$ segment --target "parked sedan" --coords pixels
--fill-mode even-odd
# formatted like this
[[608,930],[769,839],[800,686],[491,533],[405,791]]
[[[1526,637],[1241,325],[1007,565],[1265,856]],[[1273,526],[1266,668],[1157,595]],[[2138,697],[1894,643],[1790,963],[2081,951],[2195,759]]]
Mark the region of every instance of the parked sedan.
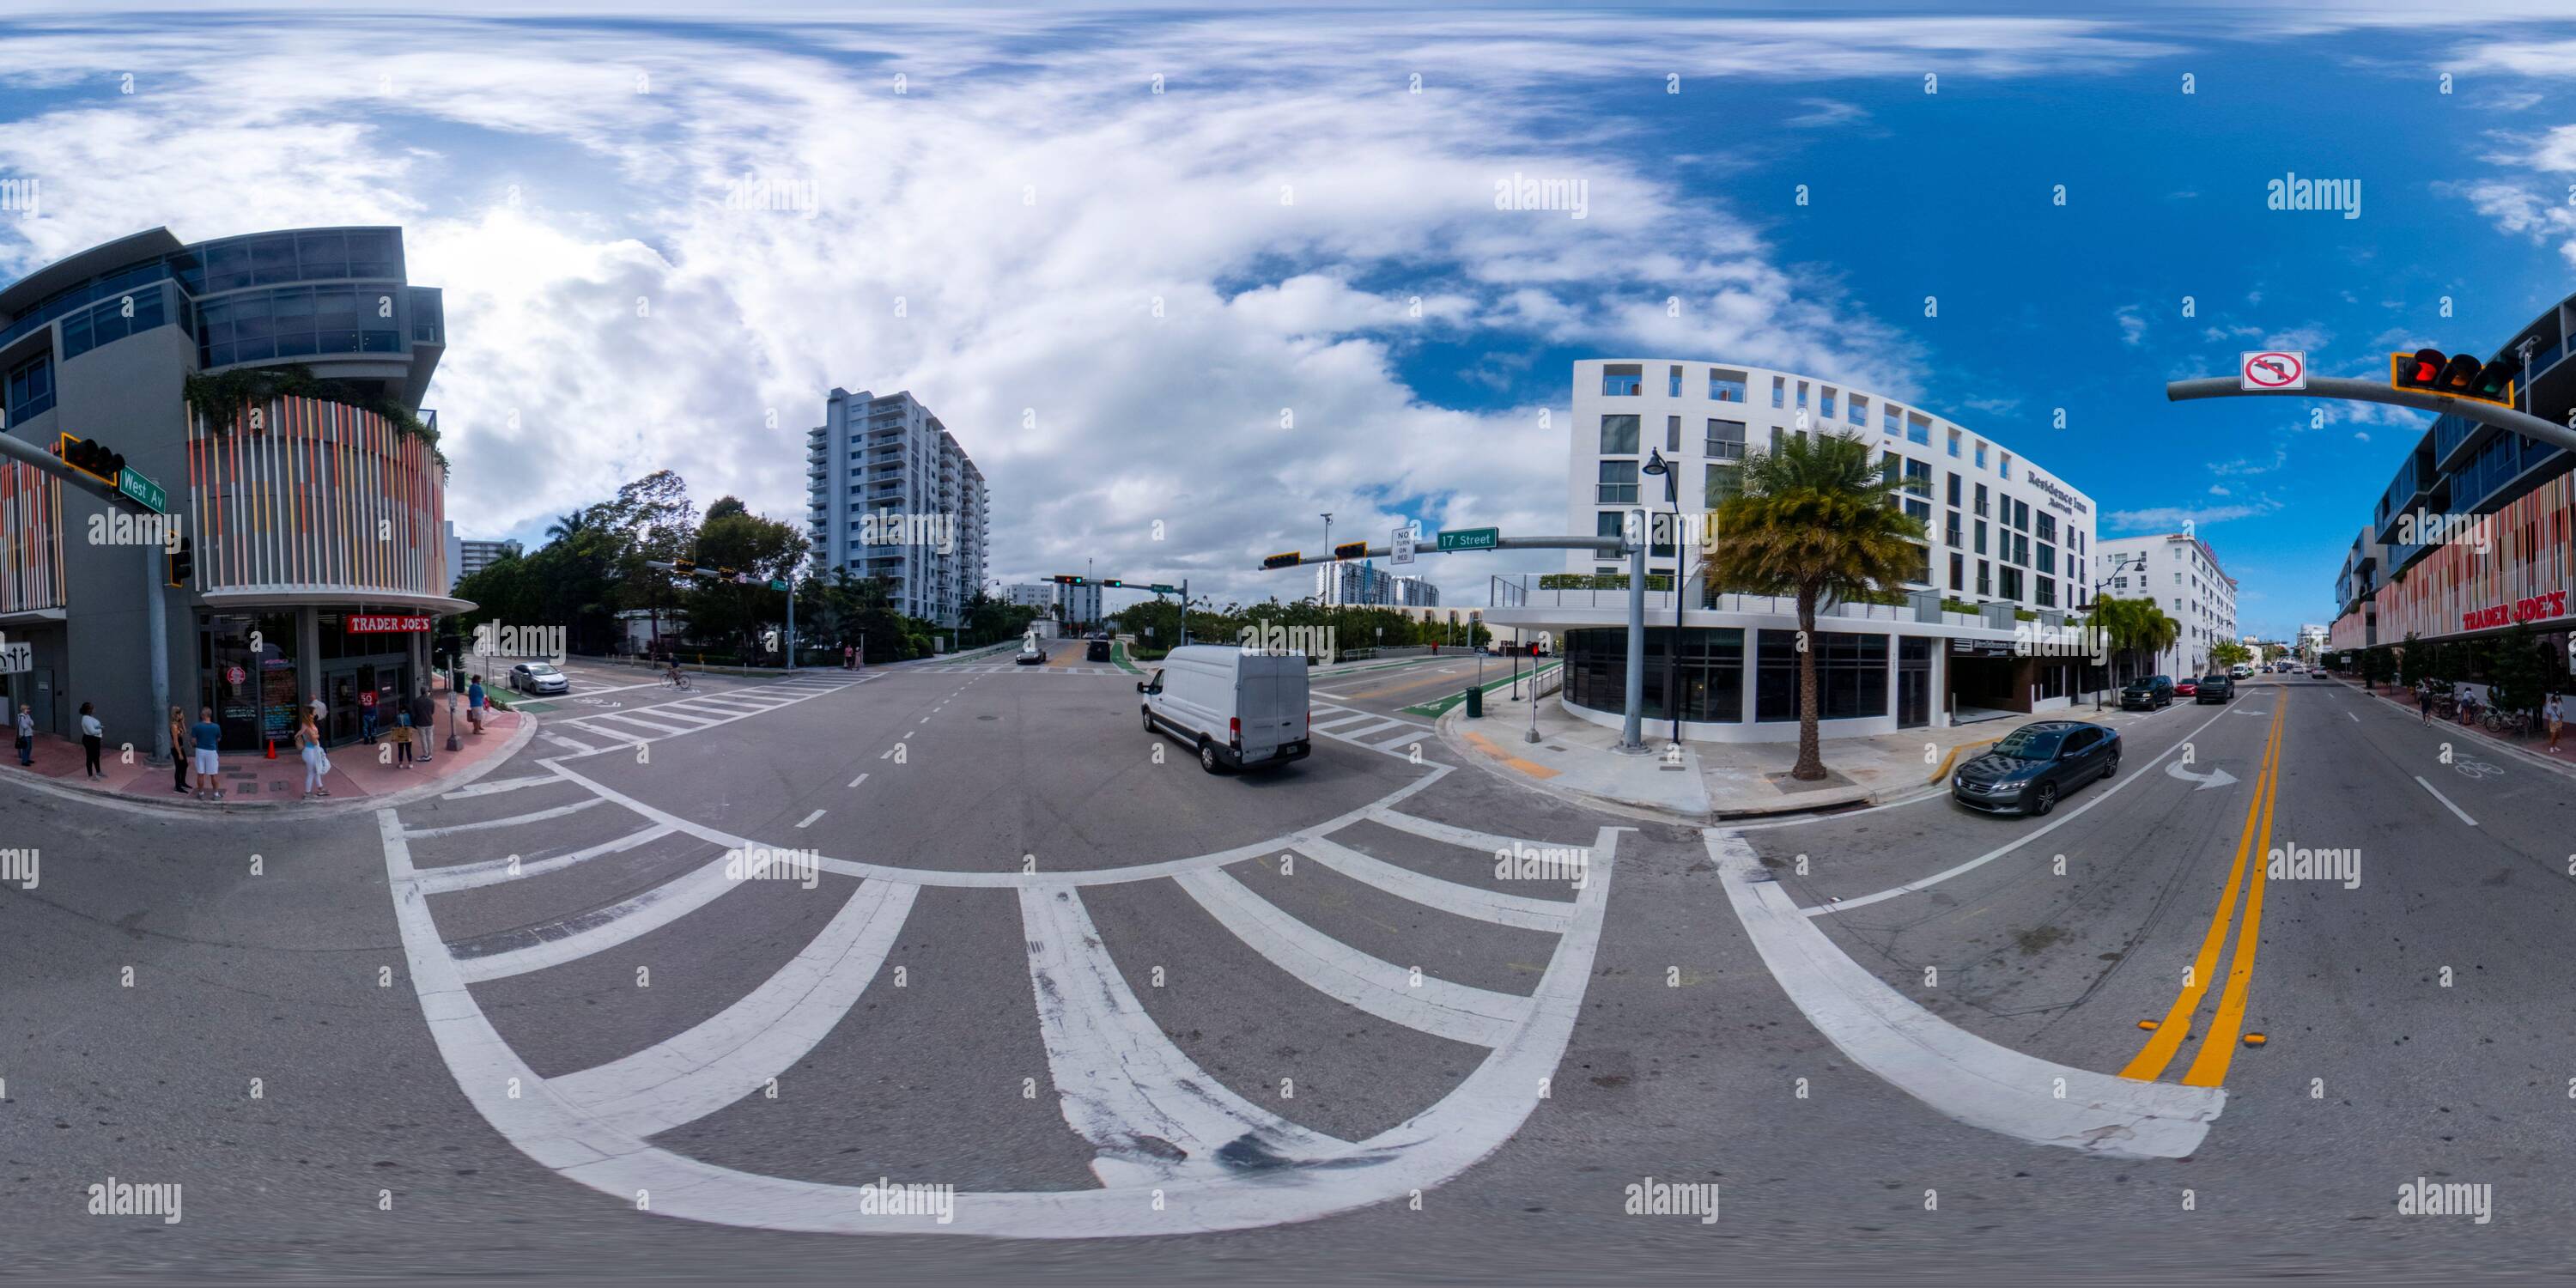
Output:
[[514,691],[535,694],[560,694],[569,692],[569,681],[567,676],[548,663],[540,661],[518,663],[511,668],[507,678],[509,688]]
[[2199,681],[2192,677],[2186,676],[2177,679],[2174,683],[2174,692],[2176,697],[2185,698],[2197,697]]
[[2222,674],[2212,674],[2202,677],[2198,682],[2195,693],[2195,702],[2224,704],[2234,697],[2234,680],[2229,676]]
[[2121,745],[2118,731],[2081,721],[2041,721],[2014,730],[1986,752],[1965,763],[1953,774],[1952,797],[1961,804],[1984,812],[2047,815],[2066,794],[2095,779],[2113,776],[2120,761]]

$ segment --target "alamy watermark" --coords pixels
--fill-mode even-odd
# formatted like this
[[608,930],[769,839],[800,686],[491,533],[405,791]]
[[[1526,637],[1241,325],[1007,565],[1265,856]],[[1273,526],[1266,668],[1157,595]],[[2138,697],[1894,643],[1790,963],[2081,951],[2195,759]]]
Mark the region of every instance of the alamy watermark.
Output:
[[2492,1220],[2492,1185],[2488,1183],[2434,1183],[2420,1176],[2411,1182],[2401,1183],[2397,1203],[2399,1215],[2454,1216],[2470,1216],[2474,1225],[2486,1225]]
[[807,219],[814,218],[819,208],[819,183],[815,180],[752,174],[726,180],[725,208],[729,210],[796,213]]
[[1337,655],[1335,629],[1330,626],[1284,626],[1276,623],[1262,622],[1240,628],[1238,642],[1241,651],[1248,654],[1278,656],[1305,656],[1329,660]]
[[2317,849],[2286,843],[2270,850],[2267,856],[2265,875],[2267,880],[2320,880],[2340,882],[2345,889],[2356,889],[2360,883],[2361,851],[2357,848]]
[[2283,178],[2267,181],[2266,208],[2277,211],[2340,211],[2346,220],[2358,219],[2361,207],[2361,181],[2357,179],[2303,179],[2290,170]]
[[732,881],[775,880],[794,881],[810,891],[819,884],[820,851],[809,849],[775,849],[759,846],[730,848],[725,855],[724,877]]
[[1624,1213],[1633,1216],[1662,1216],[1673,1215],[1696,1216],[1703,1225],[1716,1223],[1720,1214],[1720,1185],[1713,1182],[1664,1182],[1650,1176],[1626,1186]]
[[2469,547],[2482,556],[2492,549],[2492,516],[2431,512],[2419,506],[2415,511],[2399,513],[2395,544],[2406,546],[2460,545]]
[[178,552],[182,533],[182,519],[178,516],[159,514],[139,514],[119,509],[90,514],[85,537],[89,545],[96,546],[158,546],[168,553]]
[[859,524],[859,544],[867,546],[927,546],[942,555],[954,554],[957,521],[954,515],[944,513],[928,514],[909,514],[883,507],[876,511],[863,514]]
[[1525,176],[1516,170],[1510,177],[1494,180],[1494,208],[1501,211],[1564,211],[1577,221],[1588,218],[1588,179],[1540,178]]
[[566,656],[566,629],[563,625],[543,626],[519,626],[485,621],[474,627],[474,653],[488,656],[541,658],[560,665]]
[[161,1216],[164,1224],[178,1224],[182,1216],[182,1187],[180,1183],[162,1183],[140,1184],[121,1182],[111,1175],[104,1184],[93,1183],[89,1187],[88,1213],[99,1216]]
[[0,848],[0,883],[18,882],[24,890],[38,889],[40,868],[40,851],[35,848]]
[[41,214],[41,186],[39,180],[31,177],[0,178],[0,212],[19,214],[23,220],[38,218]]
[[1585,888],[1588,878],[1588,847],[1539,847],[1521,843],[1510,848],[1495,850],[1494,877],[1504,880],[1564,881],[1575,889]]
[[859,1186],[859,1215],[896,1217],[931,1216],[938,1225],[951,1224],[954,1216],[955,1190],[952,1184],[894,1183],[881,1176],[877,1181]]

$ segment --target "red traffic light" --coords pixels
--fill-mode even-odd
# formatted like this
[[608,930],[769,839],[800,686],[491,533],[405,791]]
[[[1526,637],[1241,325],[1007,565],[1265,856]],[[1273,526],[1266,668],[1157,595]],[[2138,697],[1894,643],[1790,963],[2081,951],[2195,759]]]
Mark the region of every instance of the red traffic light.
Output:
[[2508,406],[2515,402],[2515,378],[2519,373],[2518,361],[2505,357],[2483,362],[2470,353],[2450,354],[2429,347],[2410,354],[2391,354],[2391,383],[2393,388],[2410,389]]

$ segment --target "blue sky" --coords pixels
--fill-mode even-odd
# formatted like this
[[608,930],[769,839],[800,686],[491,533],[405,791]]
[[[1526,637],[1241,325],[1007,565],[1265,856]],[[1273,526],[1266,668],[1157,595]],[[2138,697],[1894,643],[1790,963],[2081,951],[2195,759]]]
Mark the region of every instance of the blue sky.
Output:
[[[2165,17],[2058,9],[1339,10],[782,8],[761,22],[668,4],[504,17],[470,4],[422,16],[114,11],[0,24],[0,177],[40,180],[42,211],[0,213],[0,278],[156,222],[191,240],[304,223],[403,223],[415,281],[446,288],[451,346],[432,392],[455,464],[450,506],[470,535],[536,537],[549,518],[654,467],[682,469],[701,504],[732,491],[773,516],[802,519],[802,436],[831,388],[911,389],[946,420],[994,484],[995,573],[1012,581],[1078,568],[1197,583],[1231,599],[1306,593],[1310,584],[1246,571],[1259,552],[1319,542],[1318,510],[1353,528],[1563,525],[1569,363],[1582,356],[1647,354],[1764,363],[1921,401],[2089,490],[2113,534],[2195,523],[2239,580],[2243,626],[2273,636],[2321,619],[2338,559],[2424,418],[2398,410],[2255,400],[2167,405],[2166,379],[2230,371],[2241,348],[2306,347],[2320,374],[2376,373],[2392,347],[2489,348],[2576,282],[2576,26],[2515,5],[2422,23],[2392,5],[2208,6]],[[1516,172],[1588,181],[1588,218],[1492,209],[1493,181]],[[2265,182],[2290,174],[2361,181],[2361,217],[2265,209]],[[1481,602],[1485,572],[1553,568],[1554,560],[1497,557],[1430,568],[1457,602]],[[752,178],[813,194],[809,209],[751,209],[727,195]]]

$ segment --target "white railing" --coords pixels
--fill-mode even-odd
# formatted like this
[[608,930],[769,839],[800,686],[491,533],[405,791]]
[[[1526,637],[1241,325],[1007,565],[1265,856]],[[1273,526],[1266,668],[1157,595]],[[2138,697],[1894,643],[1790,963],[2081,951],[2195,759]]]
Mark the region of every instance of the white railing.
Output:
[[[1625,588],[1549,588],[1532,586],[1521,589],[1507,606],[1519,608],[1591,609],[1625,611],[1630,593]],[[1795,616],[1795,598],[1727,593],[1715,596],[1707,606],[1708,611]],[[1912,606],[1858,602],[1831,606],[1820,610],[1820,618],[1901,622],[1917,621]],[[1643,596],[1650,623],[1659,612],[1667,621],[1676,603],[1673,591],[1648,590]],[[1981,615],[1943,610],[1938,624],[1971,628],[1987,625]],[[1701,605],[1695,601],[1687,606],[1689,611],[1701,611]]]

